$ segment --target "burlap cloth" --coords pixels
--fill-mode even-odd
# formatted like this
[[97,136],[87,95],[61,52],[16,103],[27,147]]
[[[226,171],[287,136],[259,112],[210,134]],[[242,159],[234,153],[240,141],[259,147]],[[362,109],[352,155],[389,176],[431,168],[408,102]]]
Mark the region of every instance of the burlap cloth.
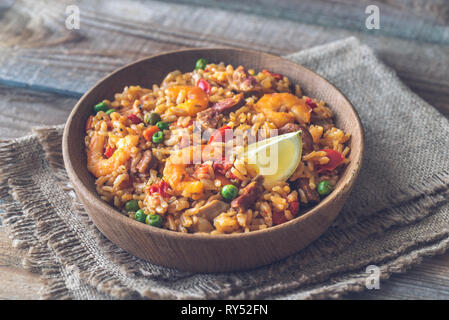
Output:
[[8,229],[15,245],[28,251],[23,264],[30,270],[41,273],[47,281],[41,293],[44,298],[104,299],[117,298],[274,298],[286,299],[338,297],[345,292],[363,290],[367,276],[366,267],[373,264],[380,268],[382,280],[396,272],[401,272],[424,257],[442,253],[449,247],[449,121],[404,86],[393,72],[383,65],[368,48],[351,38],[293,54],[287,57],[314,70],[331,81],[352,101],[362,120],[366,136],[366,150],[363,167],[353,192],[336,222],[325,234],[301,252],[274,264],[247,272],[212,274],[196,274],[160,267],[131,256],[104,238],[92,224],[75,197],[63,167],[61,152],[61,140],[62,126],[36,129],[33,135],[1,143],[0,163],[2,208],[1,219]]

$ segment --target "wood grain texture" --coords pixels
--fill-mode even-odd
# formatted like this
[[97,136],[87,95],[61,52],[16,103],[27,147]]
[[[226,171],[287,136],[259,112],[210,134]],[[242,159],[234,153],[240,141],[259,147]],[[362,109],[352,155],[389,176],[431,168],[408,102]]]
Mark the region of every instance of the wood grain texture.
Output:
[[39,291],[43,284],[42,278],[38,275],[24,270],[21,263],[21,260],[23,253],[11,246],[11,243],[7,236],[5,227],[0,226],[0,300],[7,299],[40,299]]
[[0,118],[1,137],[5,139],[23,136],[31,133],[31,128],[35,126],[46,125],[54,125],[64,123],[71,110],[76,103],[76,99],[67,97],[44,92],[34,91],[18,88],[12,89],[11,87],[0,85]]
[[449,254],[444,255],[431,258],[427,258],[420,264],[412,268],[404,274],[398,274],[391,276],[391,278],[385,281],[381,281],[379,290],[369,290],[359,293],[352,293],[345,296],[344,299],[386,299],[390,300],[403,299],[449,299]]
[[[316,239],[328,228],[343,206],[352,188],[361,167],[364,145],[363,130],[359,117],[348,100],[331,84],[311,71],[290,61],[275,56],[254,51],[231,49],[198,49],[179,51],[161,55],[139,61],[117,71],[105,78],[85,94],[72,111],[66,123],[62,142],[65,167],[74,189],[93,222],[106,237],[120,247],[134,255],[157,264],[183,270],[202,272],[219,272],[249,269],[268,264],[286,257],[300,250]],[[343,171],[332,193],[304,214],[297,218],[280,225],[247,233],[224,235],[187,234],[153,227],[140,223],[123,215],[112,206],[101,200],[96,190],[92,174],[87,170],[84,139],[85,131],[81,130],[92,113],[92,105],[106,98],[110,100],[114,93],[119,92],[126,84],[137,84],[149,87],[162,81],[167,73],[177,68],[183,72],[189,71],[200,55],[208,61],[226,61],[235,66],[243,65],[248,69],[262,70],[266,66],[270,66],[270,71],[282,74],[301,86],[304,94],[326,102],[335,115],[336,126],[351,135],[349,145],[351,152],[348,158],[350,162]]]
[[[372,47],[384,62],[396,70],[403,81],[444,114],[449,115],[449,46],[428,42],[424,44],[404,38],[390,38],[374,30],[369,32],[353,31],[346,29],[332,28],[271,17],[260,18],[255,15],[208,8],[150,1],[144,3],[133,0],[115,2],[100,0],[93,3],[87,0],[73,1],[66,0],[60,1],[51,0],[41,1],[18,0],[9,9],[3,9],[0,33],[0,82],[15,85],[28,86],[35,89],[61,93],[78,97],[99,79],[109,72],[125,64],[142,57],[178,48],[206,46],[231,46],[258,50],[279,54],[286,54],[353,35]],[[78,4],[81,12],[81,29],[70,31],[65,28],[65,6],[73,3]],[[443,23],[428,13],[422,17],[413,19],[418,26],[423,21],[432,20],[434,24]],[[425,12],[446,12],[445,5],[437,3]],[[393,14],[387,8],[382,15]],[[338,2],[331,7],[339,7],[342,3]],[[413,9],[415,16],[421,10]],[[220,18],[227,23],[217,23]],[[404,4],[396,10],[404,10]]]
[[268,17],[286,19],[297,22],[324,26],[329,28],[341,28],[364,33],[372,33],[365,26],[366,17],[365,10],[368,5],[375,5],[380,9],[381,19],[380,18],[381,28],[377,33],[383,35],[440,44],[449,44],[449,34],[447,25],[449,9],[449,3],[442,1],[417,0],[413,1],[407,0],[393,1],[389,0],[373,1],[329,0],[304,0],[300,1],[282,0],[273,1],[269,0],[249,0],[245,1],[233,0],[222,1],[218,0],[170,0],[168,2],[211,7]]

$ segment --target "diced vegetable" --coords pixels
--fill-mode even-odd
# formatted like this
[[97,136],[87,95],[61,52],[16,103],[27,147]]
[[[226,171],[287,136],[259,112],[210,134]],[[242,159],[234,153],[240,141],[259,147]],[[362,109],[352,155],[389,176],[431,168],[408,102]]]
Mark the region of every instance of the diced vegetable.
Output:
[[199,79],[197,82],[196,86],[198,87],[208,94],[210,94],[211,90],[211,86],[207,81],[203,79]]
[[104,102],[101,102],[94,106],[94,110],[96,114],[97,113],[100,111],[106,112],[108,110],[108,106],[106,102],[102,101]]
[[106,114],[110,115],[112,113],[117,111],[114,109],[110,109],[106,111]]
[[288,221],[285,216],[283,211],[278,211],[276,210],[272,212],[272,220],[274,225],[278,225],[284,223]]
[[163,122],[164,121],[160,121],[156,123],[156,125],[161,131],[165,130],[169,130],[169,123]]
[[222,195],[224,199],[228,200],[232,200],[237,197],[238,193],[238,188],[235,186],[231,184],[228,184],[223,187],[221,191],[221,195]]
[[149,127],[143,131],[143,135],[146,141],[152,141],[152,138],[155,133],[159,131],[159,128],[156,126],[151,126]]
[[159,183],[151,185],[148,189],[148,192],[150,195],[156,193],[160,194],[161,196],[165,198],[169,198],[170,196],[170,194],[168,192],[168,184],[164,181],[163,180],[159,182]]
[[320,182],[317,187],[317,192],[322,196],[328,195],[333,189],[333,186],[328,180],[324,180]]
[[161,227],[162,225],[162,218],[160,215],[156,214],[150,214],[146,216],[146,218],[145,223],[151,226],[157,227]]
[[306,105],[307,105],[311,108],[313,109],[318,107],[318,106],[315,102],[314,103],[312,99],[308,98],[305,101]]
[[135,212],[140,209],[139,208],[138,201],[134,199],[133,200],[127,201],[125,205],[125,210],[129,212]]
[[299,209],[299,202],[297,201],[292,201],[289,205],[289,209],[292,215],[296,217],[297,213],[298,215]]
[[232,128],[229,126],[223,126],[214,132],[214,133],[210,138],[208,142],[208,144],[211,144],[213,142],[224,142],[226,129],[227,130],[229,130]]
[[[278,225],[284,223],[288,221],[283,211],[274,210],[272,213],[272,220],[274,225]],[[297,201],[292,201],[289,205],[289,209],[291,213],[295,218],[299,211],[299,202]]]
[[161,117],[158,113],[154,112],[153,112],[148,115],[146,122],[151,125],[156,125],[160,120],[161,122]]
[[106,158],[110,158],[112,156],[116,149],[115,147],[110,147],[112,146],[108,145],[104,154],[104,155]]
[[153,134],[152,139],[153,143],[161,143],[164,139],[164,133],[162,131],[158,131]]
[[207,65],[207,63],[206,59],[202,58],[201,58],[197,60],[195,67],[196,71],[198,69],[205,69]]
[[147,216],[144,212],[144,210],[140,209],[139,210],[135,212],[134,217],[135,220],[141,222],[141,223],[145,223]]
[[226,162],[226,160],[224,156],[221,161],[218,161],[214,162],[212,166],[215,172],[220,174],[224,176],[228,170],[232,167],[232,163]]
[[142,122],[142,121],[138,116],[134,114],[129,114],[127,118],[134,124],[138,124]]
[[325,150],[321,150],[326,152],[326,156],[329,158],[329,162],[327,164],[321,165],[317,167],[317,172],[319,173],[325,171],[331,171],[333,170],[345,160],[345,157],[339,152],[335,150],[331,149],[323,149]]
[[265,69],[261,71],[263,72],[261,73],[265,73],[270,75],[279,80],[283,79],[283,75],[281,74],[273,73]]

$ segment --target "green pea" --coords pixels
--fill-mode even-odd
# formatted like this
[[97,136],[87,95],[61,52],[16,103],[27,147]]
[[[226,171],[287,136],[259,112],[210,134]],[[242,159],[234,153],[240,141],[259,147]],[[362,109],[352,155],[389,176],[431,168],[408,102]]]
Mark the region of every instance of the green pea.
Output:
[[159,132],[154,133],[152,137],[152,141],[155,143],[161,143],[164,139],[164,133],[161,131],[157,131]]
[[323,180],[318,184],[317,189],[318,193],[323,196],[328,195],[333,189],[333,185],[327,180]]
[[156,125],[161,131],[166,130],[170,129],[169,128],[169,124],[165,122],[161,121],[160,121],[156,123]]
[[131,212],[135,212],[140,209],[139,208],[138,201],[136,200],[131,200],[126,202],[125,207],[126,211]]
[[144,210],[140,209],[136,211],[134,217],[135,220],[141,222],[141,223],[145,223],[147,216],[144,212]]
[[160,120],[161,122],[161,118],[159,114],[155,112],[153,112],[148,115],[147,120],[146,122],[151,125],[156,125]]
[[207,63],[206,59],[202,58],[201,58],[197,60],[195,67],[196,71],[198,69],[205,69],[207,65]]
[[112,113],[117,111],[114,109],[110,109],[106,111],[106,114],[110,115]]
[[238,188],[235,186],[231,184],[228,184],[223,187],[221,191],[221,195],[227,200],[231,200],[235,198],[238,194]]
[[106,102],[102,101],[104,102],[101,102],[94,106],[94,110],[96,114],[97,113],[100,111],[106,112],[108,110],[108,106]]
[[150,214],[146,216],[146,218],[145,223],[151,226],[157,227],[161,227],[162,225],[162,218],[160,215],[156,214]]

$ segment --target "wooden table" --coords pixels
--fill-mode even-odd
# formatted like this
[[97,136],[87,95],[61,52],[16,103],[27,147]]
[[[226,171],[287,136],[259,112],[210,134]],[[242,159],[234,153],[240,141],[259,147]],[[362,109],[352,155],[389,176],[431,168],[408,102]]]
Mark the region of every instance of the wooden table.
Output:
[[[54,0],[43,1],[29,0],[4,0],[0,5],[0,130],[2,138],[19,137],[28,134],[33,126],[63,123],[78,97],[90,86],[104,75],[123,64],[154,53],[186,47],[213,46],[234,46],[266,51],[277,54],[286,54],[353,35],[372,47],[383,61],[395,70],[406,85],[448,117],[449,111],[449,3],[438,0],[394,0],[374,1],[336,0],[332,1],[254,0],[209,1],[203,6],[199,0],[183,0],[166,2],[127,0],[122,1]],[[404,274],[396,275],[381,283],[381,289],[350,294],[346,298],[363,299],[392,299],[449,298],[449,254],[427,259]],[[4,229],[0,225],[0,299],[38,299],[43,280],[40,276],[26,271],[21,266],[21,253],[12,247]],[[380,10],[381,26],[380,30],[367,30],[365,26],[365,7],[376,4]],[[66,7],[73,4],[77,5],[81,12],[80,30],[67,30],[66,25]],[[215,24],[214,19],[225,16],[227,23]]]

